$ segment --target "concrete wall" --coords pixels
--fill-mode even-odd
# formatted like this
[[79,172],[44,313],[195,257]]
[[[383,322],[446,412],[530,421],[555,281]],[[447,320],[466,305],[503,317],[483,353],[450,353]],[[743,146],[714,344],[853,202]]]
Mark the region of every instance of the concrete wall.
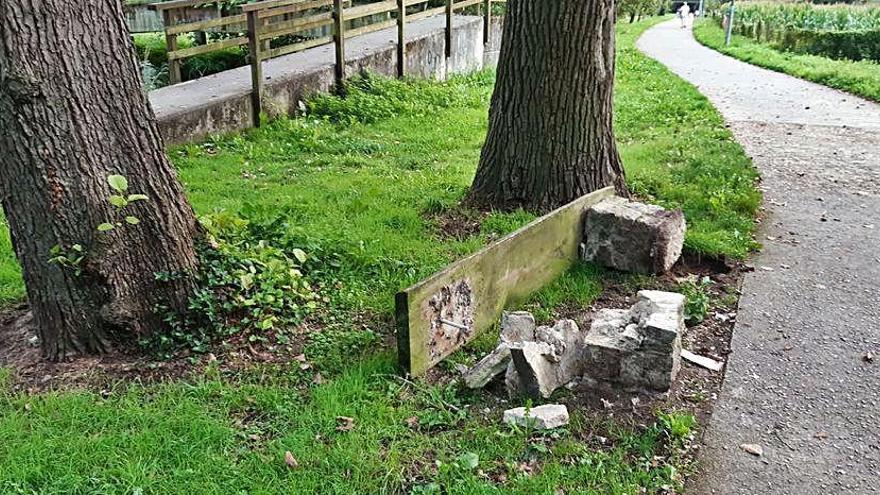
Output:
[[[211,135],[243,130],[251,126],[250,77],[249,68],[244,67],[151,92],[150,99],[159,120],[160,129],[168,144],[196,141]],[[448,60],[445,56],[443,20],[441,16],[423,20],[408,26],[406,72],[413,77],[443,79],[453,73],[464,73],[483,68],[486,62],[493,64],[492,57],[486,57],[483,41],[483,18],[474,16],[456,16],[453,31],[452,55]],[[264,63],[264,111],[270,117],[295,114],[301,101],[311,93],[329,91],[334,85],[333,45],[326,45]],[[366,70],[393,77],[396,73],[396,29],[386,30],[346,40],[346,74],[350,76]],[[500,21],[493,23],[493,41],[490,48],[500,45]]]

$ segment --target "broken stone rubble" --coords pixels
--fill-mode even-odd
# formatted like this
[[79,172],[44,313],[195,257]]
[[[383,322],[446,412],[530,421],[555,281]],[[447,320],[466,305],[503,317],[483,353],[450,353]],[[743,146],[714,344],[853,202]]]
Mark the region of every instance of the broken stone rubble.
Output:
[[543,326],[536,328],[535,341],[510,344],[510,351],[519,380],[518,391],[530,396],[547,398],[558,388],[565,385],[575,377],[583,373],[584,359],[583,336],[575,322],[571,320],[560,320],[552,327]]
[[[589,332],[583,333],[573,320],[560,320],[553,327],[543,326],[517,334],[518,341],[511,341],[511,332],[503,333],[512,324],[502,322],[502,336],[498,348],[476,365],[465,377],[467,385],[475,388],[483,385],[506,369],[505,382],[508,392],[512,397],[526,395],[536,398],[547,398],[560,387],[581,383],[587,386],[607,385],[660,390],[668,390],[679,371],[681,356],[681,337],[685,327],[683,315],[685,296],[675,293],[645,290],[639,292],[637,302],[630,309],[602,309],[595,314]],[[517,312],[518,321],[535,322],[528,313]]]
[[489,354],[482,359],[464,375],[465,384],[471,388],[479,388],[483,387],[496,376],[506,370],[511,359],[509,347],[511,343],[534,340],[535,336],[536,324],[533,315],[527,312],[519,311],[515,312],[506,312],[502,313],[500,338],[497,347]]
[[619,270],[650,274],[667,272],[681,255],[686,229],[685,219],[681,210],[667,210],[658,206],[635,202],[621,197],[614,197],[601,202],[590,208],[585,215],[585,236],[582,248],[582,258]]

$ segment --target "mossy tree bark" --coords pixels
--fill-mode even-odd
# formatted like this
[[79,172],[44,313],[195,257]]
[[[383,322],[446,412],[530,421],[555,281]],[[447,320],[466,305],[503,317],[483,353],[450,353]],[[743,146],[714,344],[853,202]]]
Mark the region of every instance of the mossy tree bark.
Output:
[[[162,324],[154,306],[158,304],[183,311],[194,286],[197,259],[194,243],[200,231],[193,210],[185,198],[174,169],[165,155],[155,118],[142,89],[136,59],[119,0],[97,0],[73,4],[64,0],[4,0],[0,5],[0,150],[0,195],[46,357],[53,360],[108,351],[113,345],[149,334]],[[106,179],[115,173],[127,177],[130,192],[148,196],[120,211],[108,202],[112,192]],[[72,260],[78,256],[71,246],[82,245],[86,256],[76,267],[49,261],[54,245],[64,249]],[[121,221],[121,226],[107,232],[96,230],[100,223]],[[122,222],[125,215],[139,219],[137,226]]]
[[491,101],[488,135],[469,197],[471,204],[507,209],[522,208],[543,212],[563,205],[587,193],[612,184],[621,194],[627,193],[624,176],[614,137],[612,122],[612,103],[615,57],[615,8],[613,0],[509,0],[498,67],[496,87]]

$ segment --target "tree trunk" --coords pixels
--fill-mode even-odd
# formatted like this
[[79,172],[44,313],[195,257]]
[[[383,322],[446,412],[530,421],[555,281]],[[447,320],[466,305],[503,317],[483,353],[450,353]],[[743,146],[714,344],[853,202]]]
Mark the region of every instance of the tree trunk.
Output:
[[[164,150],[154,115],[143,92],[136,59],[119,0],[97,0],[72,3],[65,0],[4,0],[0,5],[0,193],[45,356],[51,360],[108,351],[113,344],[149,334],[162,324],[154,309],[157,303],[178,311],[184,310],[194,286],[197,259],[193,241],[201,231]],[[111,205],[108,175],[124,175],[130,184],[126,194],[139,193],[149,197],[121,209]],[[107,221],[118,225],[112,231],[98,232],[98,226]],[[74,245],[81,245],[86,257],[79,263]]]
[[612,99],[615,57],[614,0],[509,0],[495,88],[491,103],[488,135],[469,197],[471,204],[507,209],[521,207],[535,211],[547,211],[565,204],[587,193],[612,184],[624,195],[626,187],[612,128]]

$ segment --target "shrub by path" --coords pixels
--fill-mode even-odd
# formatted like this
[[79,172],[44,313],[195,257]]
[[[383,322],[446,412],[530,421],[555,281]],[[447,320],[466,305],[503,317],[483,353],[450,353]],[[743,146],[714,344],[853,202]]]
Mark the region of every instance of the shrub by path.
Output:
[[[880,420],[876,408],[876,392],[880,387],[879,363],[864,359],[865,352],[880,352],[880,307],[876,290],[880,267],[880,106],[844,93],[736,61],[698,44],[689,31],[680,30],[673,20],[650,29],[639,41],[639,48],[697,86],[721,110],[733,132],[762,173],[767,213],[759,237],[765,248],[753,261],[757,270],[746,275],[724,386],[705,438],[701,475],[689,494],[816,493],[876,493],[880,459]],[[741,444],[758,444],[764,449],[762,458],[743,451]]]

